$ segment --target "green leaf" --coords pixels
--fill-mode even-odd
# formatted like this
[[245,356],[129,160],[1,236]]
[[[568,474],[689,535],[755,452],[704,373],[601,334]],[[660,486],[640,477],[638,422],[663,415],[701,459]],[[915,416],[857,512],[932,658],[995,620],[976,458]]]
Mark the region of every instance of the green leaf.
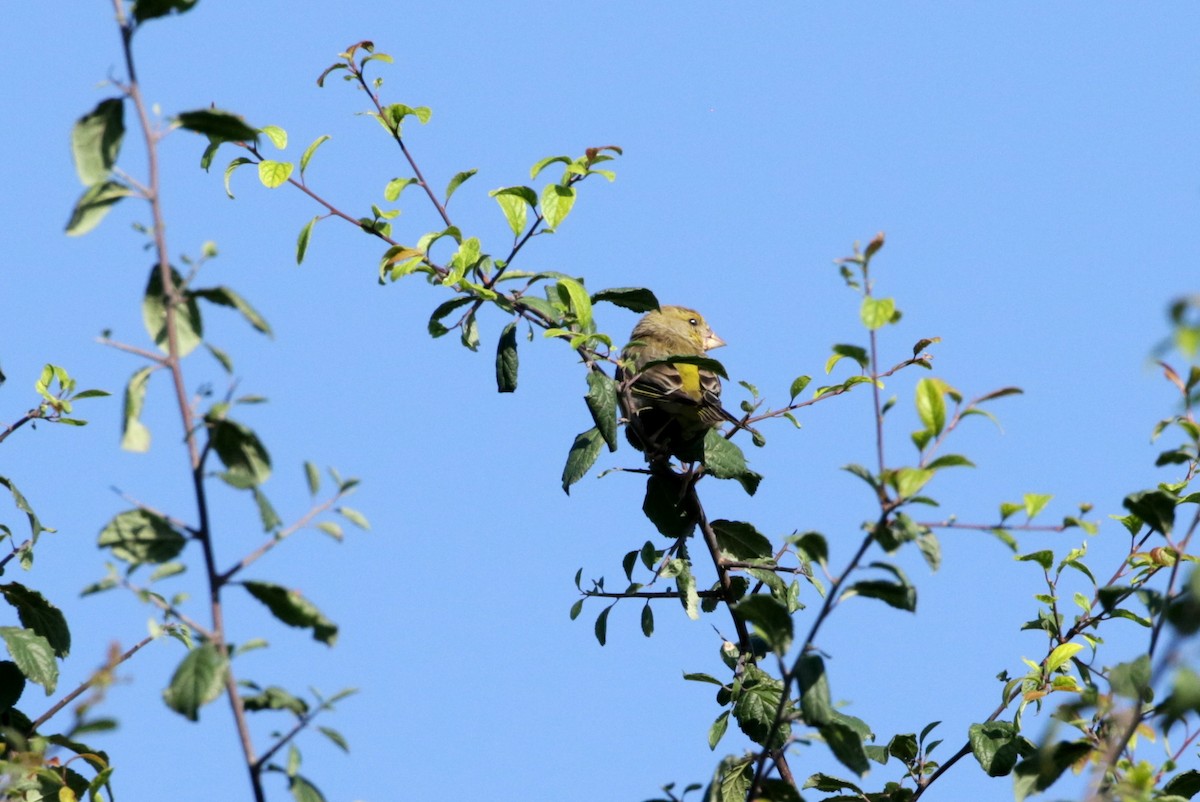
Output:
[[1024,509],[1027,516],[1031,519],[1042,511],[1053,497],[1052,495],[1044,494],[1024,494],[1023,499]]
[[602,609],[597,618],[594,627],[594,634],[600,646],[606,645],[607,624],[607,620],[609,613],[612,608],[611,605]]
[[516,328],[517,320],[512,320],[502,331],[498,341],[495,368],[498,393],[514,393],[517,387],[518,369],[519,364],[518,357],[516,335]]
[[538,161],[531,169],[531,179],[535,179],[546,167],[554,163],[561,163],[571,165],[571,159],[566,156],[554,156],[548,157]]
[[444,203],[448,204],[451,197],[459,186],[478,172],[478,169],[471,169],[466,171],[462,171],[456,174],[449,182],[445,195]]
[[154,369],[151,365],[136,371],[127,383],[124,395],[123,420],[121,446],[124,450],[139,453],[143,453],[149,450],[151,439],[150,432],[140,419],[144,404],[144,400],[149,378]]
[[1173,529],[1177,499],[1172,495],[1161,490],[1147,490],[1128,495],[1123,501],[1123,506],[1153,529],[1165,535],[1169,535]]
[[313,227],[320,218],[320,215],[314,217],[303,226],[297,239],[296,256],[296,262],[298,266],[303,263],[309,244]]
[[265,482],[271,474],[270,456],[254,432],[243,425],[228,419],[211,421],[210,444],[227,470],[221,477],[232,486],[244,489],[257,486]]
[[849,723],[853,718],[838,713],[834,720],[818,726],[818,731],[838,760],[849,769],[861,776],[870,769],[863,742],[863,735]]
[[336,507],[336,511],[348,520],[353,525],[363,530],[369,530],[370,526],[368,521],[362,513],[352,508],[344,506]]
[[287,182],[294,168],[293,163],[270,160],[263,160],[258,163],[258,175],[261,183],[268,188],[276,188]]
[[27,629],[41,636],[49,643],[57,657],[66,658],[70,652],[71,637],[66,619],[62,612],[37,591],[28,588],[18,583],[0,584],[0,593],[17,611],[20,622]]
[[272,337],[272,331],[265,318],[238,294],[228,287],[220,286],[218,287],[192,290],[191,294],[194,298],[202,299],[215,304],[235,309],[242,314],[243,318],[256,330]]
[[271,532],[282,526],[283,522],[266,495],[266,494],[256,487],[251,489],[260,517],[260,521],[264,532]]
[[278,150],[285,150],[287,146],[287,133],[283,128],[273,125],[268,125],[258,129],[258,132],[267,136]]
[[162,563],[175,559],[186,544],[184,536],[177,531],[162,517],[142,509],[133,509],[118,514],[111,519],[99,533],[98,547],[111,549],[114,557],[135,566],[146,563]]
[[134,20],[140,24],[150,19],[165,16],[173,12],[181,14],[185,13],[193,7],[198,0],[137,0],[133,3],[132,12]]
[[[144,326],[156,345],[165,353],[169,352],[167,320],[167,304],[160,267],[156,265],[151,268],[142,306],[142,311]],[[176,340],[180,356],[187,356],[202,340],[202,321],[198,304],[191,294],[181,290],[183,280],[177,271],[171,268],[171,279],[176,292],[184,296],[174,305]]]
[[743,599],[733,606],[734,612],[753,626],[754,630],[776,654],[783,656],[790,646],[793,638],[793,624],[792,619],[786,607],[769,595],[758,593]]
[[803,788],[815,788],[821,792],[852,791],[858,797],[866,798],[866,794],[855,784],[827,774],[818,773],[813,775],[804,783]]
[[1046,661],[1046,668],[1048,672],[1052,672],[1060,668],[1069,663],[1072,657],[1083,649],[1083,644],[1070,642],[1061,644],[1053,649]]
[[579,481],[590,469],[598,457],[604,441],[598,428],[595,427],[577,435],[571,447],[562,475],[562,488],[568,495],[570,486]]
[[591,296],[591,303],[608,302],[620,307],[639,313],[652,311],[659,308],[659,303],[656,297],[650,290],[643,288],[632,288],[626,287],[601,290]]
[[349,748],[348,743],[343,735],[338,731],[328,727],[318,726],[317,730],[324,735],[333,743],[344,752],[349,753]]
[[1038,563],[1044,570],[1048,571],[1052,568],[1054,560],[1054,555],[1052,551],[1048,550],[1042,550],[1015,557],[1016,561],[1032,561]]
[[889,482],[895,488],[899,497],[903,499],[909,499],[918,494],[923,487],[933,478],[934,470],[905,467],[897,470],[890,475]]
[[865,370],[869,363],[869,358],[865,349],[861,347],[847,344],[836,344],[833,348],[833,353],[825,365],[825,371],[827,374],[831,372],[833,367],[843,358],[851,358],[859,365],[860,369]]
[[588,391],[585,396],[585,402],[595,424],[610,452],[617,451],[617,393],[615,380],[599,370],[590,370],[587,374]]
[[415,177],[398,177],[390,180],[385,187],[384,194],[385,199],[389,202],[394,202],[398,200],[404,189],[413,184],[419,183]]
[[1163,725],[1164,731],[1180,720],[1187,718],[1200,710],[1200,675],[1187,666],[1182,666],[1176,671],[1172,681],[1171,692],[1162,703],[1161,707],[1163,714]]
[[226,373],[232,374],[234,370],[232,359],[226,352],[210,343],[204,343],[205,347],[210,353],[220,364]]
[[15,663],[8,660],[0,661],[0,716],[10,711],[21,697],[27,684],[25,677]]
[[898,567],[884,563],[875,562],[869,566],[888,571],[894,575],[897,581],[879,580],[865,580],[852,584],[848,591],[869,598],[876,598],[898,609],[915,612],[917,601],[916,589]]
[[793,402],[808,385],[811,381],[811,376],[803,375],[796,378],[792,383],[790,387],[790,396],[789,403]]
[[[1014,769],[1014,790],[1015,798],[1020,801],[1035,793],[1046,790],[1061,777],[1066,770],[1078,765],[1093,752],[1094,746],[1084,741],[1062,741],[1049,745],[1044,745],[1028,757],[1022,760]],[[1169,797],[1162,797],[1155,795],[1155,799],[1165,802],[1169,802]]]
[[674,578],[678,596],[687,616],[693,620],[698,620],[700,602],[695,578],[691,571],[689,560],[681,558],[670,559],[660,574],[665,578]]
[[44,637],[30,630],[17,627],[5,626],[0,628],[0,635],[18,668],[27,679],[43,686],[48,697],[56,688],[58,677],[58,668],[53,647]]
[[184,564],[176,562],[170,562],[162,564],[151,572],[150,577],[150,582],[155,582],[165,578],[181,574],[187,570]]
[[670,538],[680,538],[688,536],[693,532],[698,519],[688,497],[683,491],[682,481],[678,474],[671,472],[655,472],[648,477],[646,491],[642,508],[645,515],[655,526],[660,533]]
[[654,625],[653,611],[648,602],[643,608],[641,615],[641,626],[644,636],[648,638],[653,635]]
[[540,197],[541,205],[541,212],[548,228],[553,231],[564,221],[574,205],[576,194],[572,187],[559,184],[549,184],[544,187]]
[[1200,792],[1200,771],[1192,769],[1180,773],[1173,777],[1162,787],[1165,794],[1179,796],[1189,800]]
[[398,103],[389,105],[384,108],[384,118],[391,123],[392,128],[399,134],[402,122],[408,116],[415,116],[421,124],[426,124],[431,119],[432,113],[431,109],[427,107],[412,107]]
[[[52,532],[56,530],[44,526],[23,495],[13,483],[6,477],[0,475],[0,485],[8,489],[12,497],[14,505],[27,516],[31,532],[30,536],[31,544],[35,544],[42,531]],[[8,528],[0,525],[0,532],[8,534]]]
[[71,400],[74,401],[94,397],[107,397],[112,394],[107,391],[96,389],[82,391],[71,396]]
[[1016,726],[1012,722],[994,721],[970,725],[969,731],[969,743],[972,752],[986,773],[993,777],[1004,776],[1011,772],[1019,757],[1030,754],[1034,751],[1031,744],[1019,734]]
[[891,739],[887,746],[887,753],[891,756],[895,757],[905,762],[910,762],[917,758],[919,754],[918,742],[915,734],[898,734]]
[[168,707],[192,721],[198,720],[198,712],[201,707],[217,698],[224,689],[228,668],[228,661],[212,643],[206,643],[189,651],[177,668],[168,687],[163,693],[164,700]]
[[308,780],[302,776],[298,775],[289,778],[289,791],[296,802],[326,802],[326,800],[317,787]]
[[745,670],[741,692],[734,701],[733,714],[742,732],[757,744],[766,745],[769,737],[771,749],[782,745],[790,734],[790,726],[784,722],[772,732],[777,710],[782,699],[782,683],[754,665],[748,665]]
[[224,175],[224,186],[226,194],[230,199],[234,198],[231,188],[231,178],[234,171],[242,165],[254,163],[251,159],[244,157],[239,157],[230,161],[225,170]]
[[242,117],[229,112],[213,109],[204,109],[179,114],[176,118],[178,125],[185,129],[208,136],[212,140],[219,141],[248,142],[252,143],[257,141],[258,131],[246,123]]
[[575,316],[581,330],[586,331],[592,330],[593,324],[593,315],[590,297],[584,287],[579,281],[568,278],[562,278],[557,281],[557,286],[562,297],[569,302],[568,307]]
[[302,177],[307,167],[309,162],[319,146],[323,143],[331,138],[329,135],[321,135],[308,146],[302,155],[299,164],[300,170]]
[[932,344],[941,342],[941,337],[935,337],[933,338],[923,338],[914,345],[912,350],[912,354],[914,358],[918,357],[925,348]]
[[690,672],[682,674],[685,681],[700,682],[715,685],[719,687],[724,686],[724,683],[711,675],[701,672]]
[[943,468],[960,466],[971,467],[975,467],[974,463],[964,456],[956,454],[948,454],[939,457],[930,462],[926,467],[930,470],[938,470]]
[[762,477],[747,468],[744,455],[739,447],[725,438],[716,429],[710,429],[706,434],[704,442],[704,462],[707,472],[719,479],[736,479],[750,496],[754,494]]
[[84,186],[89,187],[107,180],[117,160],[125,131],[123,119],[123,97],[104,99],[90,112],[78,119],[72,130],[71,139],[72,153],[77,173]]
[[265,710],[286,710],[294,713],[298,716],[303,716],[310,710],[307,703],[284,689],[277,686],[269,686],[257,694],[243,696],[243,707],[250,712],[257,712]]
[[832,702],[829,685],[822,658],[816,654],[806,654],[796,662],[796,677],[800,693],[800,703],[803,720],[810,725],[819,726],[833,720],[835,712]]
[[946,408],[944,396],[945,383],[938,379],[924,378],[918,382],[916,390],[916,406],[920,419],[928,431],[932,432],[934,436],[940,435],[944,429],[946,418]]
[[756,530],[754,526],[748,523],[718,519],[710,523],[721,550],[736,560],[770,559],[774,550],[770,541]]
[[87,188],[76,203],[65,227],[65,233],[69,236],[81,236],[95,228],[117,202],[133,193],[128,187],[118,182],[112,180],[94,184]]
[[860,316],[864,325],[870,330],[874,331],[891,322],[896,316],[894,298],[877,298],[870,296],[863,297],[860,312]]
[[710,727],[708,735],[708,743],[710,750],[714,750],[724,735],[727,729],[730,711],[725,709],[717,718]]
[[[450,264],[451,270],[443,282],[449,285],[454,285],[461,281],[468,271],[476,266],[482,257],[481,244],[477,237],[469,237],[461,241],[458,248],[451,258]],[[479,290],[485,290],[481,286]],[[483,294],[483,291],[476,294]]]
[[332,647],[337,640],[338,626],[323,615],[318,608],[298,591],[289,589],[277,584],[260,581],[246,581],[241,583],[251,595],[266,606],[277,619],[288,626],[313,630],[313,639]]
[[430,318],[427,327],[431,336],[436,338],[444,335],[450,331],[440,322],[451,312],[460,307],[472,302],[472,298],[468,296],[462,296],[453,298],[441,304],[435,309]]
[[508,187],[495,190],[489,193],[499,204],[506,219],[515,236],[520,236],[526,228],[528,210],[537,206],[538,198],[536,194],[530,187]]
[[1149,655],[1143,654],[1131,661],[1119,663],[1110,670],[1109,678],[1113,692],[1121,696],[1149,704],[1154,695],[1151,685],[1152,676]]
[[477,319],[473,311],[470,311],[464,319],[460,331],[460,340],[464,347],[472,351],[476,351],[480,342],[480,339]]
[[319,471],[313,463],[306,461],[304,464],[306,479],[310,495],[314,496],[318,493],[320,485],[320,476]]

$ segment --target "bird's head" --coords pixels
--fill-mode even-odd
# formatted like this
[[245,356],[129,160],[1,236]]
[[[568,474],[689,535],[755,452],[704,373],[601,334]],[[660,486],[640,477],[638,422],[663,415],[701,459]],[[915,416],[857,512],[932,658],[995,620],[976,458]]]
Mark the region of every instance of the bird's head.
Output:
[[690,308],[668,305],[647,314],[639,324],[638,328],[644,328],[645,333],[658,332],[675,340],[685,341],[700,353],[725,345],[725,343],[713,330],[701,314]]

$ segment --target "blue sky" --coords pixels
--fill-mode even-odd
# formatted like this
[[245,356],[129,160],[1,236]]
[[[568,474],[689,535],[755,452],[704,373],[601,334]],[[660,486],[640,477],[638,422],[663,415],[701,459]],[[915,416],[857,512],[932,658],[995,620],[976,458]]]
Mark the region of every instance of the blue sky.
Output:
[[[450,211],[493,252],[505,252],[511,236],[487,190],[524,181],[538,158],[611,143],[625,148],[615,184],[588,180],[568,222],[521,253],[522,267],[585,276],[589,288],[647,285],[664,301],[698,307],[729,345],[718,354],[733,378],[752,381],[777,405],[800,373],[820,379],[832,344],[866,340],[832,261],[883,229],[888,243],[874,263],[880,294],[895,296],[905,318],[882,334],[886,359],[900,360],[919,338],[937,336],[934,373],[971,396],[1012,384],[1027,393],[995,404],[1002,431],[976,418],[951,443],[980,467],[946,474],[931,487],[945,514],[990,524],[999,501],[1053,492],[1052,521],[1090,500],[1103,520],[1128,492],[1176,477],[1154,467],[1150,428],[1175,402],[1148,356],[1166,332],[1165,304],[1197,286],[1192,243],[1200,213],[1200,69],[1194,4],[725,4],[402,3],[339,9],[305,0],[237,5],[206,1],[185,17],[148,24],[136,41],[144,93],[167,114],[215,105],[288,130],[292,160],[319,134],[332,134],[307,171],[311,187],[361,215],[406,168],[349,86],[314,80],[347,44],[368,37],[397,61],[383,72],[387,100],[434,108],[429,126],[409,125],[408,141],[434,187],[468,167],[480,173],[457,192]],[[273,648],[246,656],[239,673],[267,685],[361,688],[328,722],[351,740],[349,757],[313,737],[300,740],[307,772],[331,800],[488,799],[645,800],[664,782],[705,782],[719,755],[743,748],[732,732],[713,756],[704,741],[717,709],[708,687],[681,681],[683,671],[719,672],[720,616],[690,622],[672,603],[658,606],[654,638],[639,634],[637,604],[616,607],[604,649],[591,636],[596,604],[569,622],[575,570],[619,584],[621,555],[655,536],[640,514],[641,484],[629,476],[587,477],[565,497],[558,480],[572,436],[588,426],[582,371],[559,343],[522,341],[519,392],[495,394],[491,351],[503,319],[485,317],[480,354],[425,334],[428,313],[447,296],[415,279],[379,288],[376,243],[331,219],[318,224],[304,266],[294,265],[295,235],[318,210],[296,191],[262,189],[248,169],[234,176],[235,202],[224,197],[219,169],[199,171],[200,140],[180,131],[163,142],[165,202],[171,251],[195,255],[208,239],[221,249],[200,282],[234,286],[273,323],[275,340],[257,337],[231,315],[208,314],[213,340],[233,354],[240,390],[272,398],[243,415],[270,448],[277,474],[266,489],[286,519],[304,511],[304,459],[364,479],[352,502],[373,524],[341,545],[309,532],[256,565],[254,577],[299,587],[343,628],[333,651],[271,624],[255,604],[233,604],[234,638],[268,635]],[[95,534],[123,505],[111,486],[190,518],[184,455],[164,382],[151,388],[146,418],[156,438],[150,455],[119,452],[120,390],[138,363],[93,342],[101,330],[142,345],[139,299],[151,258],[130,226],[146,213],[126,202],[87,238],[67,239],[61,229],[80,190],[67,147],[72,122],[112,91],[97,84],[123,72],[110,5],[94,1],[71,9],[28,3],[0,33],[12,119],[0,132],[9,165],[3,212],[0,420],[12,421],[33,403],[32,382],[45,361],[119,395],[81,407],[91,426],[27,429],[6,442],[0,467],[59,532],[41,544],[29,583],[68,610],[75,642],[60,687],[86,678],[110,642],[135,643],[151,610],[118,593],[76,601],[77,591],[104,573]],[[835,693],[885,739],[940,719],[946,758],[1000,698],[995,675],[1043,654],[1042,640],[1017,628],[1035,613],[1039,574],[986,535],[947,532],[944,568],[932,576],[913,554],[900,557],[921,593],[915,617],[867,601],[843,605],[822,635]],[[731,487],[704,487],[710,516],[748,520],[773,538],[814,528],[830,538],[834,568],[845,562],[872,507],[864,485],[837,468],[873,454],[867,392],[807,410],[799,433],[784,422],[766,429],[768,447],[748,454],[766,480],[753,500]],[[123,797],[239,798],[245,785],[225,704],[206,707],[198,727],[165,710],[159,696],[183,649],[163,640],[126,664],[105,708],[122,728],[95,741],[113,754]],[[229,562],[261,542],[253,507],[244,496],[217,490],[218,552]],[[925,799],[1008,798],[1009,788],[964,760]],[[900,375],[885,390],[899,397],[887,446],[896,463],[911,458],[913,374]],[[1108,520],[1088,545],[1096,574],[1110,575],[1127,542]],[[437,223],[410,189],[395,231],[412,241]],[[188,361],[189,381],[224,389],[216,367],[199,354]],[[598,325],[622,341],[636,316],[608,306]],[[1078,546],[1078,533],[1022,537],[1023,550]],[[834,768],[816,747],[791,760],[798,775]],[[139,143],[129,135],[122,161],[135,176],[144,171]],[[637,463],[626,449],[601,458],[600,468]],[[1111,635],[1137,648],[1143,635],[1130,626]],[[895,777],[895,765],[874,770],[871,788]],[[198,572],[179,584],[199,597]],[[40,712],[32,689],[21,706]]]

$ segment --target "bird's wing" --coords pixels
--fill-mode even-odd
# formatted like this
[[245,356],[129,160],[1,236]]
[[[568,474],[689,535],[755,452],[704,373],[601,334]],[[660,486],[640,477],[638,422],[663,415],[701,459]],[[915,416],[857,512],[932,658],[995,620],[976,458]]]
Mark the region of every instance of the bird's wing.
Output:
[[630,388],[632,395],[649,401],[686,408],[693,408],[702,420],[711,424],[724,420],[735,420],[720,404],[721,385],[718,377],[713,373],[690,364],[657,363],[638,373]]

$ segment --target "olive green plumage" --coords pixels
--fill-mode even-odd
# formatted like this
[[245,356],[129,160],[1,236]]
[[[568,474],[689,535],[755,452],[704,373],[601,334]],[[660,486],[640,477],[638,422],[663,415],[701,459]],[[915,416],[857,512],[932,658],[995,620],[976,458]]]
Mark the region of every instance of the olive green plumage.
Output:
[[664,306],[646,314],[634,328],[630,341],[622,351],[617,377],[623,389],[618,398],[627,422],[627,436],[633,446],[645,452],[651,463],[673,456],[687,462],[702,461],[704,434],[726,421],[738,424],[738,419],[720,405],[721,385],[719,377],[709,369],[690,364],[655,361],[677,356],[703,357],[710,350],[725,344],[697,311],[679,306]]

